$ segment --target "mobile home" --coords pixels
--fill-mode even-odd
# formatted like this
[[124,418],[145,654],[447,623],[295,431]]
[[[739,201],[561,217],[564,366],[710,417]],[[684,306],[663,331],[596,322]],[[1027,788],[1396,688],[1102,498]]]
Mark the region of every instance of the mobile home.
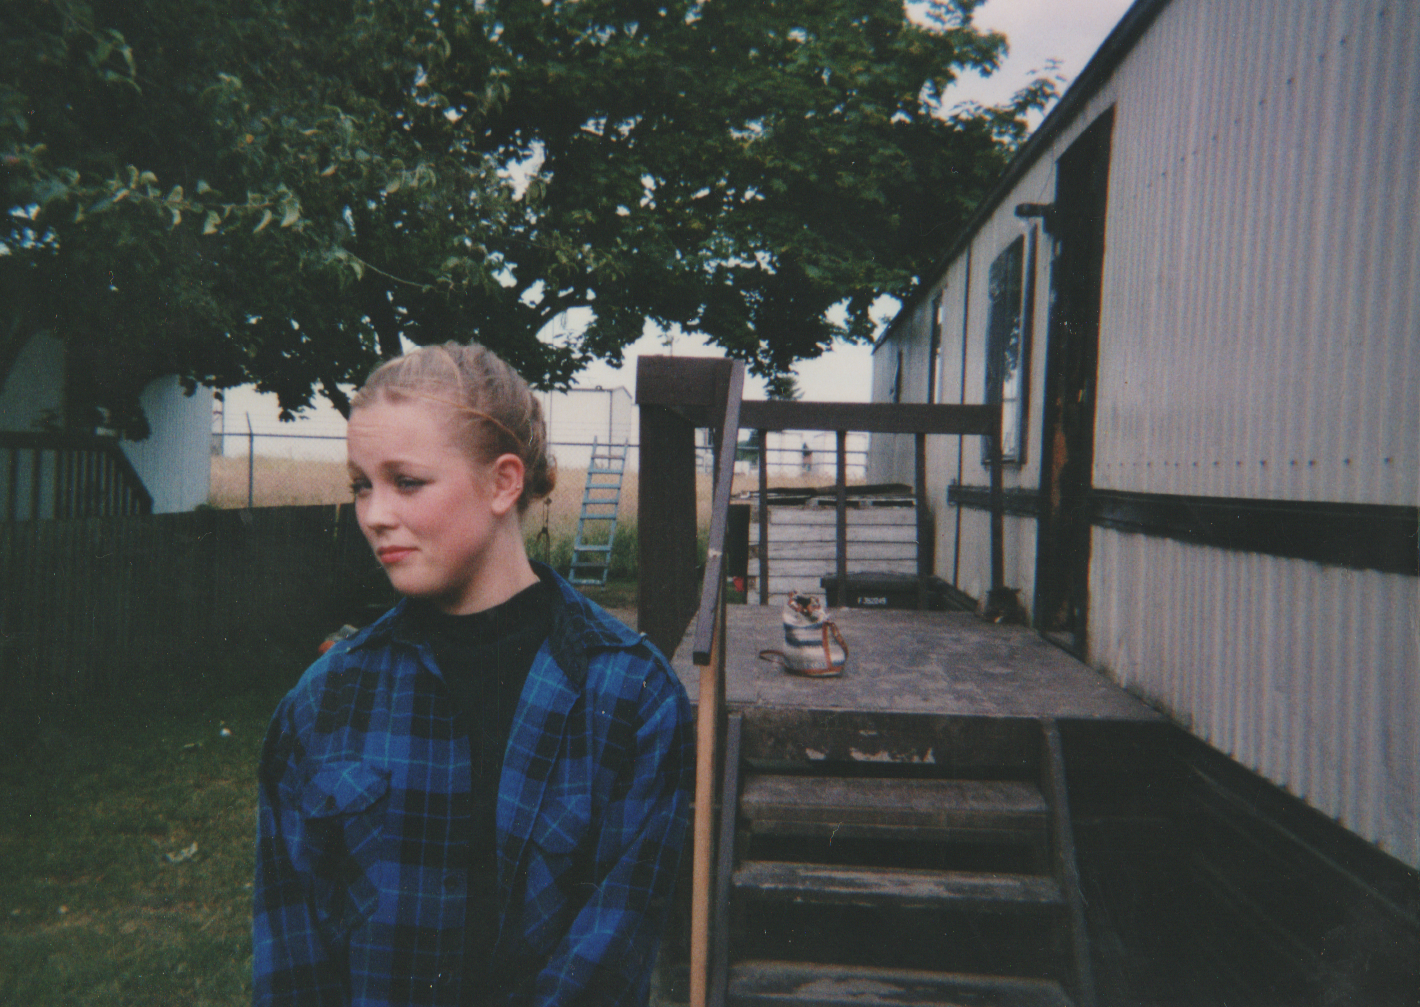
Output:
[[[1420,865],[1420,592],[1416,541],[1420,457],[1420,7],[1386,0],[1138,0],[1016,158],[994,191],[874,348],[874,401],[1002,403],[1007,515],[1006,576],[1035,627],[1175,720],[1199,741],[1380,852],[1404,891]],[[936,574],[977,598],[989,585],[987,474],[980,445],[969,438],[934,438],[928,457]],[[874,437],[868,479],[911,481],[912,438]],[[1324,850],[1335,836],[1303,826],[1303,845]]]

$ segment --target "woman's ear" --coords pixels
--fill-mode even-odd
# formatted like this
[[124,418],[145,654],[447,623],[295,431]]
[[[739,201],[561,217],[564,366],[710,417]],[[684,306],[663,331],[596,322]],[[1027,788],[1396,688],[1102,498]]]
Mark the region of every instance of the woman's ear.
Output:
[[492,492],[491,506],[494,513],[500,517],[516,508],[523,491],[525,470],[522,460],[516,455],[510,453],[502,455],[495,459],[491,466]]

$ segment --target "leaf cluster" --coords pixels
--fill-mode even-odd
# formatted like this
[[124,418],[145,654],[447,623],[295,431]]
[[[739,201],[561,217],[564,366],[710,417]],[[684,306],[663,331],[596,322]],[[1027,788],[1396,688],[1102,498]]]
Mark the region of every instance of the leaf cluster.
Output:
[[[907,18],[901,0],[770,0],[749,4],[678,0],[150,0],[146,3],[0,0],[10,32],[0,47],[0,179],[12,226],[0,229],[0,293],[12,308],[0,322],[0,374],[32,332],[50,328],[69,346],[74,401],[102,408],[109,424],[142,431],[136,391],[164,371],[220,387],[252,380],[298,410],[316,387],[342,406],[341,387],[411,342],[477,339],[499,351],[540,386],[565,385],[591,357],[616,360],[649,324],[699,330],[779,384],[796,360],[818,355],[836,338],[867,339],[869,306],[879,294],[906,294],[996,176],[1023,130],[1023,114],[1053,97],[1053,83],[1041,80],[1006,109],[945,108],[958,73],[995,68],[1005,40],[971,26],[969,0],[933,0]],[[592,319],[557,336],[557,320]],[[839,326],[826,313],[835,303],[847,306]]]

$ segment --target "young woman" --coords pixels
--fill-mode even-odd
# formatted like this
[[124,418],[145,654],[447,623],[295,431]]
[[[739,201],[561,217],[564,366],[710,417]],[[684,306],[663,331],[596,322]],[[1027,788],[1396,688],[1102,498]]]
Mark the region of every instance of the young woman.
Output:
[[262,752],[254,928],[254,997],[257,1004],[448,1005],[642,1005],[684,841],[692,760],[686,693],[655,648],[525,554],[520,519],[531,500],[550,493],[553,482],[540,407],[524,381],[493,352],[453,343],[414,351],[377,369],[352,402],[347,451],[359,525],[403,600],[374,624],[333,648],[308,670],[277,709]]

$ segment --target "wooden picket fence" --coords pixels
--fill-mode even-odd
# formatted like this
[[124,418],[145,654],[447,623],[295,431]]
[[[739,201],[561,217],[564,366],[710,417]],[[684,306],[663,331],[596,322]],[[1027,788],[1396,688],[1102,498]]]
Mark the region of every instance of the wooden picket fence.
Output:
[[258,639],[305,633],[317,641],[361,603],[360,594],[377,595],[388,588],[360,533],[350,506],[320,506],[22,522],[0,525],[0,685],[6,703],[29,703],[87,695],[115,696],[126,676],[156,660],[197,652],[201,648],[239,647]]

